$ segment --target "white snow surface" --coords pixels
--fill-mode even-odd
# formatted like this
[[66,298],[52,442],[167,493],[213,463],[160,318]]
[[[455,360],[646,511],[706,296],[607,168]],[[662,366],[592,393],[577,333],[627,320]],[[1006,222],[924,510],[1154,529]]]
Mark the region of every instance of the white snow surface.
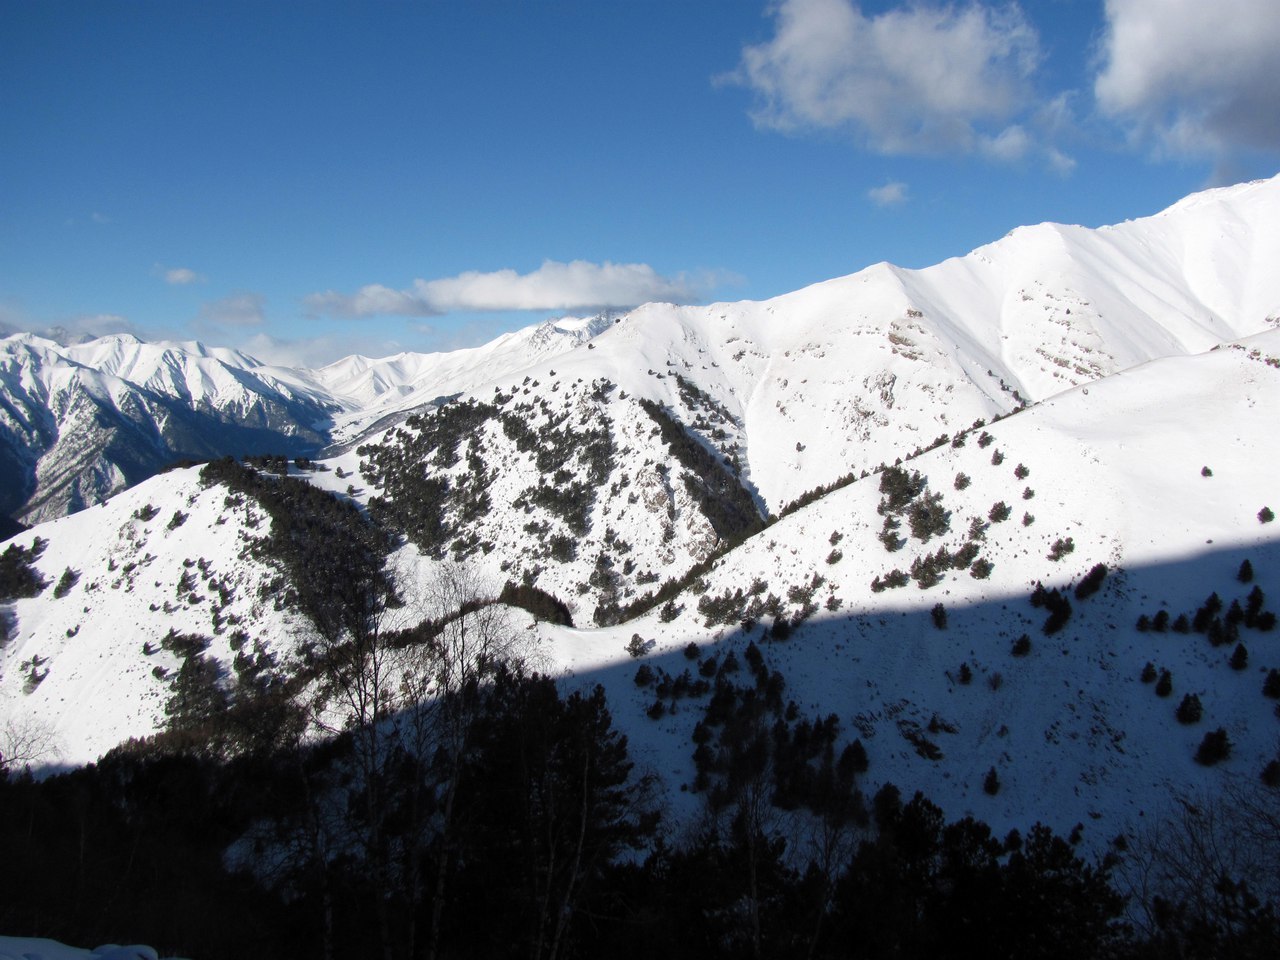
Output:
[[0,960],[157,960],[158,954],[152,947],[140,945],[119,946],[115,945],[104,945],[91,950],[71,947],[56,941],[42,938],[0,936]]

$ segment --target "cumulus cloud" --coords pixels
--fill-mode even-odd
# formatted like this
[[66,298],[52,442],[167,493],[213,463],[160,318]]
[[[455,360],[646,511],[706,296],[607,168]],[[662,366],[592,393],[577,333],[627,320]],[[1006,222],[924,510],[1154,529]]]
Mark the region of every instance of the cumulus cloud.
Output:
[[197,319],[198,323],[220,327],[253,327],[262,325],[265,319],[264,312],[265,298],[260,294],[249,292],[240,292],[203,305]]
[[868,197],[876,206],[885,207],[900,205],[908,200],[908,185],[897,181],[887,183],[882,186],[874,188],[868,191]]
[[1106,0],[1106,22],[1094,92],[1102,112],[1130,124],[1138,138],[1152,138],[1169,153],[1210,154],[1239,149],[1280,149],[1280,97],[1277,85],[1276,51],[1280,48],[1280,3],[1268,0]]
[[1038,34],[1015,5],[996,9],[974,3],[962,6],[921,3],[868,16],[851,0],[782,0],[775,9],[776,33],[770,41],[744,49],[738,70],[724,79],[751,88],[759,99],[752,117],[759,126],[790,132],[818,129],[853,130],[871,149],[888,154],[923,154],[980,149],[994,143],[996,158],[1013,153],[1006,123],[1032,100],[1031,78],[1041,57]]
[[669,278],[661,276],[647,264],[597,264],[581,260],[564,263],[547,260],[536,270],[522,275],[510,269],[487,272],[469,271],[454,277],[429,280],[417,279],[407,289],[396,289],[378,284],[365,285],[353,294],[330,291],[309,295],[304,301],[314,314],[348,317],[382,315],[429,316],[458,311],[482,311],[565,310],[631,306],[654,300],[684,302],[697,299],[699,284],[683,276]]

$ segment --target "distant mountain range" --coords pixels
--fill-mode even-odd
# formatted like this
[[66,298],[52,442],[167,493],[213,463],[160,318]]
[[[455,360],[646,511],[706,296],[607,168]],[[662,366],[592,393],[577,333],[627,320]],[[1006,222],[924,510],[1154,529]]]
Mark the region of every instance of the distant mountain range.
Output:
[[[288,595],[288,571],[249,546],[270,527],[270,509],[193,467],[156,475],[173,460],[271,454],[319,460],[288,472],[360,508],[398,541],[389,561],[413,618],[415,590],[462,564],[496,589],[509,581],[556,597],[575,626],[522,620],[543,664],[572,683],[601,682],[636,754],[665,778],[672,808],[691,814],[697,802],[690,736],[702,708],[673,682],[706,659],[760,644],[806,712],[830,713],[867,748],[872,779],[922,787],[954,814],[973,811],[994,824],[1099,822],[1109,839],[1176,784],[1209,784],[1219,771],[1191,760],[1205,729],[1223,727],[1236,747],[1227,767],[1251,777],[1276,754],[1274,703],[1261,691],[1280,658],[1266,612],[1280,595],[1280,544],[1264,510],[1280,509],[1273,434],[1280,393],[1280,178],[1197,194],[1152,217],[1097,230],[1044,223],[923,271],[880,265],[767,301],[688,306],[648,304],[620,317],[542,323],[464,352],[346,359],[314,371],[269,367],[235,351],[114,336],[71,347],[23,334],[0,341],[0,508],[33,529],[14,538],[47,584],[40,594],[1,602],[0,716],[35,718],[52,730],[67,762],[89,761],[125,738],[159,731],[183,656],[160,643],[170,631],[204,635],[229,687],[247,641],[286,666],[316,624]],[[1190,692],[1204,704],[1204,719],[1184,726],[1173,711]],[[635,682],[640,661],[658,672],[654,685]],[[987,770],[999,771],[999,795],[982,789]],[[1169,697],[1154,689],[1167,670]]]

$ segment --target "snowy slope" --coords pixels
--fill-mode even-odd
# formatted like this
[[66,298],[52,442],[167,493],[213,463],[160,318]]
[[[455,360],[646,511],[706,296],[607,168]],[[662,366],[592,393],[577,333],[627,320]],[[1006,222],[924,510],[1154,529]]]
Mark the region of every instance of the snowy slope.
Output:
[[[767,643],[764,655],[788,678],[788,696],[817,716],[835,710],[846,730],[858,730],[871,757],[871,779],[921,789],[955,815],[971,812],[997,826],[1022,826],[1039,817],[1061,828],[1101,821],[1104,841],[1160,802],[1171,786],[1208,785],[1220,774],[1191,760],[1204,731],[1222,725],[1237,747],[1228,771],[1251,779],[1277,753],[1272,702],[1260,694],[1265,671],[1280,664],[1275,633],[1242,632],[1251,660],[1243,672],[1227,666],[1233,646],[1213,648],[1203,634],[1139,633],[1134,626],[1140,614],[1193,612],[1213,590],[1228,604],[1251,589],[1234,578],[1242,560],[1249,557],[1267,597],[1280,596],[1280,532],[1257,519],[1261,506],[1280,502],[1268,425],[1280,400],[1280,334],[1271,333],[1201,356],[1159,361],[1065,394],[990,427],[991,445],[945,446],[911,461],[954,514],[946,544],[957,546],[971,522],[1002,500],[1014,508],[1011,518],[987,528],[980,554],[995,564],[988,580],[953,571],[936,587],[870,591],[871,580],[938,548],[938,539],[890,553],[879,543],[878,479],[860,481],[783,520],[724,559],[706,579],[705,592],[714,596],[762,578],[777,596],[823,577],[813,599],[821,609],[785,643]],[[688,738],[697,713],[689,708],[655,723],[642,715],[654,696],[633,686],[634,663],[618,666],[617,654],[634,632],[657,642],[651,659],[675,675],[690,665],[678,651],[692,638],[709,650],[761,641],[760,628],[745,636],[735,627],[707,628],[691,591],[676,622],[662,625],[656,617],[591,634],[563,631],[556,638],[557,659],[588,679],[606,678],[613,702],[631,706],[631,735],[675,782],[690,782],[692,763],[672,763],[668,743]],[[1063,632],[1050,637],[1040,632],[1047,615],[1027,602],[1034,580],[1051,587],[1076,582],[1097,562],[1112,568],[1101,593],[1080,602]],[[1138,677],[1147,660],[1173,673],[1173,696],[1161,700]],[[1175,723],[1173,710],[1188,691],[1200,695],[1205,719],[1187,728]],[[922,760],[906,736],[920,731],[943,751],[944,760]],[[983,794],[982,777],[994,766],[1004,786],[996,797]],[[1057,562],[1048,558],[1054,540],[1071,536],[1075,550]],[[1025,631],[1033,644],[1025,659],[1011,655],[1011,645]],[[937,630],[929,611],[941,601],[949,612],[947,629]],[[968,686],[958,680],[960,664],[968,662],[974,677]],[[953,487],[960,471],[973,479],[963,492]],[[955,732],[928,733],[933,717]],[[1031,470],[1023,482],[1013,475],[1018,463]]]
[[[635,633],[655,643],[645,660],[676,675],[690,665],[680,651],[693,639],[707,656],[756,641],[788,681],[787,695],[812,715],[836,712],[847,735],[861,737],[871,758],[870,780],[923,789],[953,815],[971,811],[996,826],[1022,826],[1039,817],[1065,830],[1082,821],[1103,841],[1155,806],[1171,784],[1208,784],[1224,768],[1201,768],[1191,758],[1204,731],[1222,725],[1236,746],[1226,770],[1251,777],[1275,752],[1273,705],[1260,694],[1265,669],[1280,666],[1274,633],[1242,630],[1251,661],[1244,671],[1230,669],[1231,646],[1214,648],[1203,634],[1141,633],[1133,627],[1140,614],[1193,612],[1211,591],[1228,603],[1250,589],[1233,578],[1247,557],[1267,598],[1280,597],[1280,549],[1275,526],[1258,522],[1260,507],[1280,501],[1270,464],[1270,415],[1280,402],[1280,333],[1268,333],[1202,355],[1157,361],[1064,394],[983,429],[967,432],[962,446],[943,445],[909,461],[952,513],[949,533],[890,553],[881,545],[878,476],[856,482],[783,519],[723,557],[705,579],[677,598],[682,612],[669,624],[653,614],[607,629],[543,627],[545,664],[566,672],[568,685],[602,682],[641,762],[662,773],[676,808],[692,810],[698,799],[678,788],[692,779],[690,732],[700,707],[694,699],[656,722],[645,715],[655,693],[634,686],[635,662],[623,650]],[[253,588],[264,572],[237,554],[242,512],[225,508],[221,489],[201,490],[192,470],[153,479],[104,505],[40,527],[49,544],[37,565],[52,583],[68,565],[82,571],[81,581],[60,601],[46,593],[12,605],[17,637],[4,649],[0,701],[8,713],[40,717],[55,725],[67,761],[87,760],[127,734],[145,733],[160,722],[164,684],[150,672],[168,655],[141,652],[170,628],[210,633],[211,579],[233,594],[220,611],[284,654],[307,626],[259,599]],[[761,580],[790,616],[806,601],[790,591],[812,585],[813,614],[785,641],[762,642],[761,627],[709,626],[697,603]],[[987,523],[978,554],[995,565],[986,580],[953,569],[939,585],[871,591],[871,581],[945,545],[955,551],[967,538],[973,517]],[[1065,588],[1098,562],[1112,569],[1098,595],[1079,601],[1065,629],[1050,637],[1040,630],[1047,614],[1027,602],[1034,581]],[[1147,661],[1172,672],[1174,696],[1162,700],[1138,676]],[[1174,721],[1173,708],[1187,691],[1201,696],[1206,717],[1188,728]],[[193,568],[207,601],[180,603],[179,579]],[[944,756],[935,762],[917,754],[911,736],[932,741]],[[982,792],[982,775],[994,766],[1004,786],[994,798]],[[398,561],[423,579],[431,564],[409,551]],[[1075,550],[1056,562],[1049,557],[1054,541],[1070,536]],[[33,653],[48,676],[26,694]],[[1024,632],[1032,639],[1029,656],[1013,657],[1011,643]],[[949,613],[947,629],[936,629],[929,612],[940,601]],[[1013,507],[1003,523],[986,520],[997,500]],[[224,635],[212,650],[227,663],[234,654]],[[133,514],[149,502],[159,511],[148,523]],[[167,528],[174,509],[190,514],[180,527]],[[972,683],[959,682],[961,663],[971,666]],[[618,536],[640,538],[636,528],[619,526]],[[953,482],[961,471],[972,479],[962,491]]]
[[377,360],[353,355],[309,373],[344,405],[345,412],[336,418],[332,438],[336,444],[350,444],[369,431],[373,425],[436,402],[441,398],[466,392],[479,385],[508,377],[539,361],[552,359],[583,344],[612,324],[608,315],[589,318],[563,318],[530,326],[504,335],[479,347],[432,354],[404,353]]

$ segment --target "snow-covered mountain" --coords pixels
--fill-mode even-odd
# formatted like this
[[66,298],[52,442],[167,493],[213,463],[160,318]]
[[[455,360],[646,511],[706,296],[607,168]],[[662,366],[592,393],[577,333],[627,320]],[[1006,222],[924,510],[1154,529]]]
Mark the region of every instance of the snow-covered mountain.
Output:
[[205,458],[229,452],[311,452],[324,441],[325,426],[336,404],[289,372],[271,370],[232,350],[211,350],[198,344],[144,343],[128,335],[116,335],[69,347],[23,333],[0,340],[0,472],[5,493],[0,508],[28,524],[70,513],[97,502],[183,458]]
[[[1280,665],[1268,611],[1280,592],[1280,542],[1267,515],[1280,507],[1270,432],[1280,394],[1280,179],[1201,193],[1154,217],[1098,230],[1042,224],[925,271],[879,266],[769,301],[692,307],[649,304],[616,321],[571,321],[531,328],[472,351],[371,361],[354,357],[315,371],[279,371],[225,350],[99,341],[76,349],[11,337],[6,398],[20,385],[31,406],[4,407],[34,437],[61,437],[36,400],[67,395],[118,413],[144,404],[245,410],[246,397],[273,397],[311,409],[309,427],[336,447],[307,478],[404,538],[390,559],[413,619],[413,593],[460,563],[497,588],[507,581],[540,588],[564,603],[576,626],[518,623],[568,684],[601,682],[637,756],[663,776],[676,809],[696,804],[690,735],[704,705],[677,678],[757,643],[806,714],[831,714],[867,748],[872,780],[922,788],[956,816],[970,810],[994,825],[1097,823],[1104,839],[1123,829],[1171,783],[1208,782],[1219,771],[1191,759],[1206,729],[1221,727],[1235,746],[1226,768],[1252,776],[1277,753],[1266,680]],[[53,733],[67,762],[90,760],[125,738],[159,730],[186,656],[171,636],[203,636],[223,683],[265,661],[287,664],[315,627],[289,595],[287,572],[256,546],[273,514],[255,497],[190,467],[150,478],[94,507],[49,521],[11,541],[46,582],[43,592],[0,604],[7,638],[0,650],[0,717],[33,719]],[[1186,694],[1198,696],[1204,716],[1185,726],[1173,714]],[[629,645],[658,676],[639,684]],[[1075,591],[1101,563],[1100,589]],[[982,788],[990,769],[1004,786],[994,795]]]
[[405,354],[375,361],[353,356],[318,370],[272,367],[238,351],[195,343],[145,343],[130,335],[114,335],[67,346],[26,333],[0,339],[0,511],[29,525],[92,505],[180,460],[251,454],[313,455],[333,441],[349,440],[372,423],[397,420],[407,411],[462,390],[478,376],[487,376],[575,346],[600,328],[599,320],[564,320],[528,328],[477,349],[443,354]]

